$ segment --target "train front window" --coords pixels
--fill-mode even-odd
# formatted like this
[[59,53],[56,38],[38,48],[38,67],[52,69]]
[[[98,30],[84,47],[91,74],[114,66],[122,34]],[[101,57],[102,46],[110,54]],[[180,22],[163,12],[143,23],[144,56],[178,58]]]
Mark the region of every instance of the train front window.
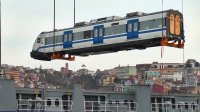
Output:
[[181,21],[180,16],[176,15],[175,20],[175,33],[176,35],[180,35],[181,33]]
[[41,38],[37,38],[37,43],[40,43],[41,42]]

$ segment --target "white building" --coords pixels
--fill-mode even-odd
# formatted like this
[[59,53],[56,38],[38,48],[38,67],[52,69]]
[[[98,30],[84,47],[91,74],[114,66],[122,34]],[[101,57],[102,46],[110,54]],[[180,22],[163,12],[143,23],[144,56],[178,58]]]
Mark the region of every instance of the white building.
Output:
[[174,75],[172,74],[165,74],[167,75],[162,75],[162,79],[169,79],[173,80],[174,79]]
[[173,80],[176,81],[182,81],[183,77],[183,72],[174,72],[173,76]]

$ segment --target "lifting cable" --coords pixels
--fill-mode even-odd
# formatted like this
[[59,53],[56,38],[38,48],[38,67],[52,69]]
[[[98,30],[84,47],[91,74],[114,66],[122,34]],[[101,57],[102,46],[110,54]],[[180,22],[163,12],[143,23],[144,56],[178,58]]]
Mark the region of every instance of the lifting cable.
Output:
[[[54,55],[55,49],[55,0],[54,0],[53,5],[53,9],[54,7],[53,12],[53,50],[52,55]],[[52,61],[52,70],[54,67],[54,65]],[[52,57],[51,56],[51,58],[52,58]]]
[[53,21],[53,45],[54,43],[53,50],[53,54],[55,50],[55,0],[54,1],[54,8]]
[[[164,51],[164,47],[165,46],[161,45],[161,58],[160,71],[161,76],[163,72],[163,63]],[[182,58],[183,64],[185,63],[185,50],[183,45]],[[163,29],[163,17],[164,19],[163,14],[164,1],[162,0],[162,27]],[[183,16],[184,5],[184,1],[182,0],[181,0],[182,4],[181,2],[182,12],[181,10]],[[164,37],[163,31],[162,29],[162,41],[164,39],[163,35]],[[183,30],[184,33],[184,26],[182,26]],[[184,21],[182,17],[182,23]],[[183,70],[184,70],[184,66],[183,66]],[[184,36],[184,35],[183,34],[183,36]]]
[[[163,61],[164,51],[164,47],[165,46],[161,45],[161,57],[160,70],[160,75],[162,75],[163,71]],[[163,26],[163,17],[164,19],[163,15],[163,12],[164,8],[163,10],[164,5],[164,1],[162,0],[162,40],[164,39],[163,35],[164,37]]]
[[[182,56],[183,60],[183,65],[185,62],[185,47],[183,46]],[[182,6],[182,15],[184,16],[183,12],[184,14],[184,1],[182,0],[182,4],[181,2]],[[184,17],[182,17],[182,25],[183,25]],[[182,31],[183,29],[183,34],[184,32],[184,26],[181,27],[183,28]],[[184,65],[183,67],[183,74],[184,72]],[[182,35],[184,36],[184,34]],[[184,41],[185,41],[185,40],[184,39]]]
[[[53,48],[52,52],[51,57],[52,60],[57,59],[61,59],[65,60],[74,61],[75,60],[75,56],[73,56],[70,54],[68,54],[68,57],[65,57],[65,54],[58,52],[57,53],[55,47],[56,49],[56,40],[55,31],[56,33],[55,24],[55,18],[56,20],[55,15],[56,17],[55,12],[55,6],[56,8],[55,3],[56,5],[55,0],[54,1],[54,5],[53,3],[54,7],[53,5],[54,10],[53,8],[54,11],[53,14],[54,12],[53,17]],[[74,1],[74,25],[75,23],[75,0]]]

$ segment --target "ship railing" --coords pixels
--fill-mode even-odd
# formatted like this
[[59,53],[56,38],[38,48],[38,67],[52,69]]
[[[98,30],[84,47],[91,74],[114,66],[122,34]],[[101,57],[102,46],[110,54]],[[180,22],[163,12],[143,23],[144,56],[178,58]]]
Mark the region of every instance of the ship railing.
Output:
[[137,103],[135,102],[112,102],[112,103],[108,101],[85,101],[84,106],[85,108],[85,112],[137,112]]
[[151,112],[200,112],[199,105],[197,104],[190,104],[184,103],[180,104],[164,103],[151,103]]
[[[71,112],[72,110],[72,108],[73,102],[69,100],[55,100],[54,102],[47,100],[40,100],[24,99],[18,99],[17,102],[17,108],[18,112]],[[56,102],[58,103],[55,103]]]

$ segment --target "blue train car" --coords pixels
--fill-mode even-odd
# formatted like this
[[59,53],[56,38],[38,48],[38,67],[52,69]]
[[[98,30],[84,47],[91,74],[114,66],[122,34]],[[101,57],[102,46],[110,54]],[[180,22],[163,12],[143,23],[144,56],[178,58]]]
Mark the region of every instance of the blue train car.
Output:
[[[53,59],[59,59],[74,60],[73,56],[84,56],[100,54],[104,53],[115,52],[124,50],[141,49],[145,49],[149,47],[154,47],[163,45],[164,46],[168,46],[180,48],[184,48],[184,40],[183,19],[183,15],[179,11],[175,10],[168,10],[166,11],[156,12],[147,14],[139,12],[128,13],[125,17],[112,16],[108,17],[91,20],[90,22],[83,22],[77,23],[74,27],[70,28],[47,32],[43,32],[39,34],[34,43],[31,53],[31,57],[35,59],[49,61]],[[66,55],[67,54],[70,56],[66,57]]]

